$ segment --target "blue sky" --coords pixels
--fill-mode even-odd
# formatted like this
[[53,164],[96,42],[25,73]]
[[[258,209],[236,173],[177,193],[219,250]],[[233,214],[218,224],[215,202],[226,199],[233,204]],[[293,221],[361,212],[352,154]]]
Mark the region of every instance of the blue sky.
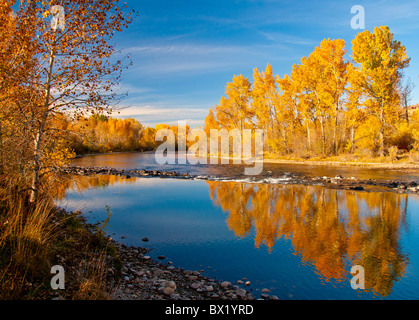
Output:
[[128,0],[129,8],[139,10],[139,15],[131,26],[116,37],[117,47],[124,53],[132,53],[133,66],[123,74],[122,86],[129,94],[122,104],[126,108],[121,110],[120,117],[134,117],[146,126],[153,126],[158,123],[175,123],[180,120],[187,120],[192,127],[201,125],[210,108],[218,104],[228,82],[236,75],[243,74],[252,81],[253,68],[264,70],[268,62],[272,65],[274,73],[283,76],[290,73],[293,63],[299,63],[302,56],[308,56],[323,39],[345,39],[349,54],[351,50],[351,41],[360,30],[351,29],[351,6],[362,5],[365,9],[365,28],[371,31],[377,26],[388,25],[395,36],[406,47],[408,55],[412,58],[410,66],[404,73],[417,85],[412,96],[412,104],[419,103],[419,0],[401,1],[353,1],[259,0],[216,0],[136,1]]

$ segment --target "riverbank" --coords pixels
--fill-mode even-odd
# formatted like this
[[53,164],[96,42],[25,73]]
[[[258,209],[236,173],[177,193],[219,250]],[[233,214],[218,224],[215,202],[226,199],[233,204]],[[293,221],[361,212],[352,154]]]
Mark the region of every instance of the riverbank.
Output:
[[[39,205],[32,207],[27,203],[26,198],[15,198],[9,204],[0,202],[0,300],[255,300],[255,296],[245,289],[250,283],[242,279],[235,283],[223,282],[206,277],[203,270],[185,270],[175,266],[164,257],[160,256],[156,260],[147,255],[153,248],[127,246],[106,234],[106,227],[110,220],[110,212],[106,220],[93,224],[89,223],[85,215],[79,211],[70,212],[41,200]],[[275,296],[270,297],[267,290],[257,298],[277,300]],[[144,237],[143,242],[149,242]],[[52,287],[57,284],[58,289]]]
[[347,167],[360,167],[370,169],[381,169],[398,170],[402,170],[413,169],[412,173],[413,172],[419,172],[419,164],[408,162],[378,162],[350,161],[312,160],[305,160],[297,159],[299,160],[289,159],[270,159],[268,158],[263,160],[265,164],[266,163],[289,164],[301,165],[318,166],[324,166]]
[[[226,281],[221,282],[214,279],[206,277],[203,270],[186,270],[176,267],[169,261],[165,263],[153,260],[150,256],[147,255],[148,250],[144,248],[130,247],[120,244],[114,242],[122,262],[122,267],[120,280],[117,287],[113,288],[109,298],[116,300],[253,300],[257,298],[250,292],[246,290],[246,286],[251,284],[247,279],[238,279],[236,285]],[[263,288],[259,298],[269,300],[277,300],[277,297],[268,295],[269,290]],[[163,256],[159,259],[165,260]]]
[[[154,300],[254,300],[255,296],[244,288],[251,283],[243,279],[234,284],[227,282],[221,282],[205,276],[203,270],[186,270],[176,267],[162,256],[155,260],[148,255],[150,249],[140,247],[128,246],[116,241],[103,233],[103,223],[89,224],[81,212],[68,213],[59,208],[60,220],[58,242],[66,240],[55,255],[56,263],[65,269],[66,289],[55,291],[52,298],[54,300]],[[277,297],[268,295],[269,290],[264,290],[258,298],[269,300],[277,300]],[[149,241],[144,237],[143,241]],[[49,296],[43,294],[44,298]],[[51,289],[49,295],[51,299]]]

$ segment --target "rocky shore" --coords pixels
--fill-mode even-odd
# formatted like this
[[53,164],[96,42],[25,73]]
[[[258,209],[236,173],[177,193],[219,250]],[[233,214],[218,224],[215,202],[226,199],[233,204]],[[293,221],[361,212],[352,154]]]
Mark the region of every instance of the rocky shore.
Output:
[[[91,224],[81,212],[67,212],[63,209],[57,207],[54,221],[56,228],[55,249],[51,264],[62,266],[65,271],[65,290],[57,291],[47,288],[45,292],[41,290],[36,299],[69,300],[185,300],[235,300],[239,301],[248,300],[280,300],[275,296],[270,294],[270,289],[251,289],[251,282],[246,279],[237,279],[234,283],[205,276],[205,270],[187,270],[177,267],[163,255],[153,259],[150,254],[153,248],[128,246],[112,238],[101,230],[101,222]],[[150,240],[144,237],[142,241],[146,243]],[[39,284],[31,284],[31,286],[42,286]]]
[[132,177],[159,177],[192,179],[193,177],[188,174],[182,174],[174,172],[151,170],[138,169],[134,170],[127,170],[114,168],[102,167],[87,167],[75,166],[71,166],[66,168],[61,169],[64,173],[81,175],[84,176],[88,176],[100,174],[105,175],[115,175],[124,178],[128,179]]
[[[286,182],[289,184],[314,185],[322,185],[328,188],[359,191],[370,191],[380,189],[380,191],[389,191],[401,193],[411,193],[415,194],[419,193],[419,181],[402,181],[388,180],[366,179],[359,179],[352,177],[344,177],[340,176],[332,177],[310,177],[302,176],[293,181]],[[132,170],[126,170],[114,168],[100,167],[90,167],[71,166],[61,170],[65,173],[85,176],[100,175],[115,175],[125,179],[129,179],[133,177],[170,178],[196,180],[194,179],[205,180],[212,180],[212,177],[198,176],[194,176],[187,173],[184,174],[176,172],[138,169]]]
[[414,181],[406,181],[384,180],[366,179],[368,180],[357,179],[352,177],[348,178],[345,178],[341,176],[334,177],[319,177],[311,178],[311,181],[321,184],[329,188],[336,189],[342,189],[358,191],[371,191],[375,190],[380,189],[380,191],[394,191],[400,193],[419,193],[419,189],[418,182]]
[[181,268],[177,268],[170,262],[164,263],[154,260],[148,254],[148,249],[140,247],[128,247],[123,244],[114,242],[122,262],[121,276],[118,282],[112,290],[111,299],[116,300],[253,300],[257,299],[268,300],[278,300],[278,297],[269,295],[269,289],[262,289],[258,297],[245,288],[251,283],[245,279],[238,280],[235,284],[226,281],[221,282],[203,275],[203,270],[198,271],[194,270],[185,270]]

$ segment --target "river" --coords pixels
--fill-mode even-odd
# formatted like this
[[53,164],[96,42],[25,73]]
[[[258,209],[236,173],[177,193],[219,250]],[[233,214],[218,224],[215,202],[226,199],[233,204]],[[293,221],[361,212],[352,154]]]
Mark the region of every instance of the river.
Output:
[[[242,165],[157,165],[153,153],[122,153],[83,157],[74,160],[74,166],[102,166],[125,169],[166,170],[200,176],[212,177],[211,181],[153,178],[126,178],[114,176],[75,177],[73,182],[64,187],[68,190],[56,202],[67,209],[83,211],[91,222],[103,221],[107,216],[107,206],[112,213],[107,231],[115,239],[126,244],[151,248],[151,255],[155,257],[163,255],[176,266],[192,270],[203,270],[206,276],[235,283],[244,278],[252,283],[247,288],[258,298],[263,288],[270,289],[269,294],[278,296],[281,300],[336,299],[419,299],[419,196],[412,194],[399,194],[395,192],[336,190],[317,185],[300,185],[297,180],[302,177],[343,175],[363,179],[394,179],[419,182],[419,173],[347,167],[328,167],[275,164],[265,164],[263,173],[258,177],[244,177]],[[353,277],[350,273],[352,266],[362,266],[365,271],[365,290],[353,290],[350,281]],[[145,236],[150,240],[146,243],[141,241]]]

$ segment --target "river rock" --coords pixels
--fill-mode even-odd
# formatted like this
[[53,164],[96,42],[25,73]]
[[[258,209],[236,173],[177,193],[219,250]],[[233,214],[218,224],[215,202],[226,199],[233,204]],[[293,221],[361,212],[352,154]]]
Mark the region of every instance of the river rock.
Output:
[[169,296],[171,296],[173,293],[174,295],[175,289],[171,287],[165,287],[162,292],[166,295]]
[[160,269],[156,268],[158,269],[154,270],[153,275],[156,277],[161,277],[164,273],[164,271]]
[[191,288],[195,289],[199,289],[203,284],[200,282],[196,282],[192,284],[191,287]]
[[221,287],[223,288],[227,288],[227,287],[231,286],[231,283],[227,281],[225,281],[221,283]]
[[235,293],[236,295],[242,298],[246,297],[247,291],[245,289],[239,288],[235,291]]
[[176,283],[173,281],[168,281],[165,283],[166,287],[168,287],[172,288],[176,290],[177,286],[176,288]]
[[180,300],[180,295],[178,294],[172,294],[170,297],[171,300]]

